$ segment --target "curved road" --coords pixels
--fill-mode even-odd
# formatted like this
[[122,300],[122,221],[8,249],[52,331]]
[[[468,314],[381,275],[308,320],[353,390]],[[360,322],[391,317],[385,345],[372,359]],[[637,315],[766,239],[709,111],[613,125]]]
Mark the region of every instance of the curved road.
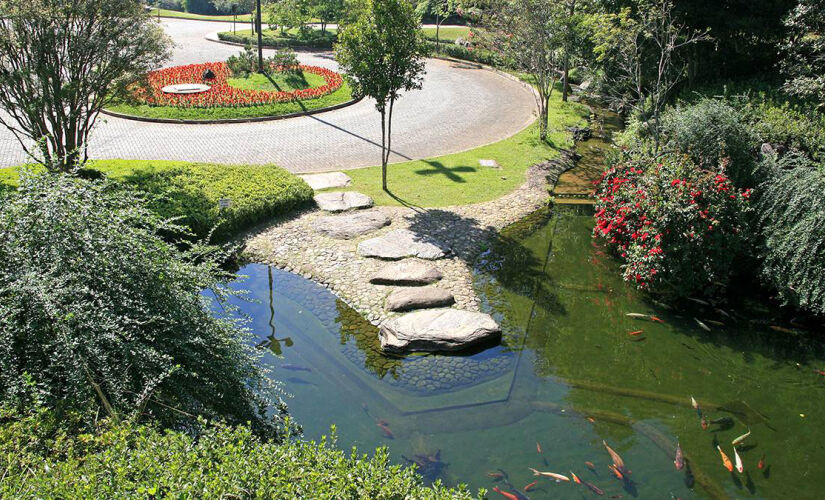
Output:
[[[275,163],[295,172],[323,171],[373,165],[380,162],[380,119],[372,101],[364,100],[352,106],[316,115],[277,121],[239,124],[195,125],[147,123],[102,116],[91,136],[89,148],[91,158],[160,159],[226,163]],[[502,139],[516,133],[533,119],[535,104],[531,92],[518,83],[489,71],[465,68],[449,62],[431,59],[427,63],[423,89],[404,94],[396,104],[393,123],[392,162],[430,157],[465,150]],[[163,24],[176,43],[174,54],[168,65],[175,65],[223,60],[241,48],[206,40],[207,33],[231,30],[231,24],[166,19]],[[8,131],[0,131],[0,166],[16,165],[27,161],[22,148]],[[330,53],[302,53],[298,55],[302,63],[338,69]]]

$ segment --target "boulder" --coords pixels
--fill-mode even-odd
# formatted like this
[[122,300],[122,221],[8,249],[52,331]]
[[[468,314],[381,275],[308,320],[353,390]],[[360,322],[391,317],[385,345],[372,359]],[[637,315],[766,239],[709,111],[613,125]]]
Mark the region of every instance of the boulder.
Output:
[[432,286],[426,287],[397,289],[387,297],[385,308],[389,311],[406,311],[416,309],[421,309],[441,307],[448,307],[455,303],[455,299],[451,292],[445,289]]
[[413,260],[405,260],[403,261],[390,263],[380,269],[369,281],[374,284],[415,286],[431,284],[442,279],[443,275],[440,270],[426,263]]
[[416,257],[429,260],[439,259],[447,255],[451,251],[446,246],[432,239],[417,234],[407,229],[398,229],[382,236],[361,242],[358,246],[358,252],[360,256],[391,260],[398,260],[408,257]]
[[333,238],[340,239],[349,239],[372,232],[391,223],[391,219],[385,214],[379,210],[371,210],[369,211],[360,211],[342,215],[318,217],[312,222],[312,226],[315,231]]
[[333,188],[339,188],[349,186],[351,182],[351,178],[343,172],[327,172],[329,173],[309,174],[300,176],[314,191]]
[[381,346],[384,351],[395,352],[425,351],[429,352],[446,351],[457,351],[481,343],[500,339],[501,333],[500,327],[492,317],[483,313],[452,309],[433,309],[413,312],[386,321],[381,327],[379,333]]
[[369,196],[356,192],[327,192],[317,194],[313,197],[320,210],[331,212],[340,212],[355,209],[369,208],[373,206],[373,201]]

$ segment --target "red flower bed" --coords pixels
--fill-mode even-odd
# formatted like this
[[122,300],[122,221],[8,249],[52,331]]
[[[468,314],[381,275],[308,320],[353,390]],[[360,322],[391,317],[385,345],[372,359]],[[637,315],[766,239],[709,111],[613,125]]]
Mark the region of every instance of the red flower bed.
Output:
[[[326,68],[300,65],[300,69],[304,72],[322,76],[326,82],[322,86],[290,91],[273,91],[241,89],[230,86],[226,81],[232,76],[226,64],[221,62],[170,67],[148,73],[148,88],[140,87],[135,90],[134,95],[139,102],[153,106],[170,106],[184,108],[247,107],[291,101],[312,99],[333,93],[342,86],[343,80],[341,75]],[[207,91],[195,94],[168,94],[161,91],[164,86],[184,83],[206,83],[212,87]],[[217,77],[213,80],[204,81],[203,75],[206,70],[211,70]]]

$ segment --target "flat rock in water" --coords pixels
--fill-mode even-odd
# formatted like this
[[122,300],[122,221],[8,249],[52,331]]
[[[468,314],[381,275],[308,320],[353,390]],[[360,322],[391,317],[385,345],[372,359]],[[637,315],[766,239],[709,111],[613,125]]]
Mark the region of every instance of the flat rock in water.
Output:
[[492,317],[483,313],[452,309],[432,309],[413,312],[386,321],[381,327],[379,332],[382,350],[393,352],[425,351],[429,352],[446,351],[457,351],[487,341],[492,341],[501,337],[501,328]]
[[455,299],[451,292],[445,289],[432,286],[427,287],[396,289],[386,300],[386,309],[389,311],[406,311],[416,309],[421,309],[441,307],[448,307],[454,303]]
[[369,208],[373,206],[373,201],[369,196],[356,192],[328,192],[316,194],[313,198],[321,210],[332,212],[340,212],[355,209]]
[[319,190],[345,187],[351,185],[351,178],[343,172],[328,172],[330,173],[309,174],[299,176],[314,190]]
[[390,263],[381,268],[369,281],[374,284],[413,286],[431,284],[444,278],[442,272],[429,264],[413,260],[405,260],[403,261]]
[[409,257],[416,257],[429,260],[439,259],[447,255],[451,251],[447,247],[436,241],[406,229],[398,229],[382,236],[361,242],[358,246],[358,252],[361,256],[392,260],[397,260]]
[[318,217],[312,222],[312,226],[315,231],[333,238],[340,239],[349,239],[372,232],[391,223],[391,219],[385,214],[379,210],[371,210],[369,211],[360,211],[342,215]]

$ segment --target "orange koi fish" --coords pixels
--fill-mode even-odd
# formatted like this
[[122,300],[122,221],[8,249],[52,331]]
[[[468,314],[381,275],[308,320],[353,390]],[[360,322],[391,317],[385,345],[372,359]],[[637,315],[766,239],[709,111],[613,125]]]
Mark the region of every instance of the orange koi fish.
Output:
[[538,483],[538,481],[532,481],[534,482],[527,484],[529,485],[524,486],[523,490],[524,492],[528,492],[532,490]]
[[630,336],[635,336],[639,335],[643,333],[643,330],[636,330],[638,331],[628,332],[629,337]]
[[586,461],[585,464],[589,469],[595,473],[596,471],[595,465],[592,462]]
[[380,429],[384,435],[384,437],[390,439],[394,439],[394,434],[386,423],[379,422],[376,424]]
[[732,472],[734,469],[734,467],[732,463],[726,454],[724,453],[719,445],[717,445],[717,450],[719,451],[723,464],[723,465],[727,470]]
[[700,421],[701,428],[704,430],[707,430],[708,426],[708,422],[707,421],[703,416]]
[[674,464],[677,470],[681,470],[685,464],[683,452],[681,448],[680,443],[677,441],[676,453],[675,454]]
[[663,324],[665,324],[665,321],[661,319],[656,316],[652,316],[651,314],[650,319],[652,321],[657,322]]
[[763,454],[759,461],[757,465],[757,468],[761,470],[764,469],[765,465],[765,455],[763,452]]
[[578,484],[582,484],[582,482],[571,470],[570,473],[572,477],[574,482]]
[[541,446],[539,442],[536,442],[536,445],[537,453],[542,454],[542,450]]
[[511,493],[510,493],[503,491],[497,487],[493,487],[493,491],[494,491],[500,494],[509,500],[519,500],[517,496]]
[[598,495],[602,496],[604,495],[604,491],[592,484],[592,483],[585,481],[584,484],[585,486]]
[[535,476],[542,476],[549,477],[558,481],[564,481],[568,482],[571,480],[566,476],[551,472],[547,472],[539,471],[536,469],[527,467],[532,471]]
[[622,471],[626,470],[625,465],[621,457],[611,448],[607,444],[603,439],[603,444],[610,456],[616,468]]
[[608,467],[617,479],[622,480],[624,480],[624,475],[620,472],[618,468],[611,464]]

